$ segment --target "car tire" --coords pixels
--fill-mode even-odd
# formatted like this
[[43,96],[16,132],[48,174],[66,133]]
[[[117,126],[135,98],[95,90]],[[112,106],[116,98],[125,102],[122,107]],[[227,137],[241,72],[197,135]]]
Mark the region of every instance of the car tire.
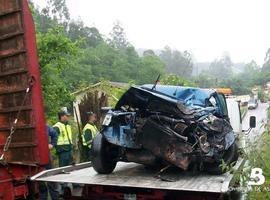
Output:
[[[223,160],[226,165],[228,166],[232,163],[237,161],[239,156],[238,147],[236,143],[234,142],[225,152],[223,156]],[[204,169],[207,173],[215,175],[219,175],[224,173],[227,171],[223,171],[221,166],[220,166],[222,163],[222,161],[218,162],[210,163],[204,163]]]
[[94,139],[92,145],[92,151],[93,155],[92,160],[92,164],[95,171],[101,174],[109,174],[115,169],[117,162],[115,156],[112,155],[112,150],[111,152],[112,145],[108,142],[107,141],[102,134],[98,134]]

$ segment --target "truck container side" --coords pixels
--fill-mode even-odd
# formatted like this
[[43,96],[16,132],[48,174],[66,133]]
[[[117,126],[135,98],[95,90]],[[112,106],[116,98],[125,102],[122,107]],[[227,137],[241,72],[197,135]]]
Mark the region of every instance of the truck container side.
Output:
[[31,176],[41,170],[40,166],[48,163],[48,150],[45,119],[44,115],[41,85],[38,62],[34,24],[27,0],[0,0],[0,159],[0,199],[12,199],[25,196],[29,193],[29,189],[26,183],[29,176]]

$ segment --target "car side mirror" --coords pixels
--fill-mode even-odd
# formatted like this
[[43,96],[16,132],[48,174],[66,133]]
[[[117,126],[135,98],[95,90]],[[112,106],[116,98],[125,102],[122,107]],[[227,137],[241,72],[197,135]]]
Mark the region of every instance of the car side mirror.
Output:
[[249,127],[251,128],[255,128],[256,126],[256,117],[254,116],[250,116],[249,123]]

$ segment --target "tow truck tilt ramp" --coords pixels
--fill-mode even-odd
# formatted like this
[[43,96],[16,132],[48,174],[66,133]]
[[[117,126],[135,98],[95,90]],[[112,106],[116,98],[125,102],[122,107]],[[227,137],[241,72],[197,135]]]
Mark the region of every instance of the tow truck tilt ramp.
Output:
[[[229,187],[233,182],[233,175],[228,172],[222,175],[215,175],[203,174],[193,175],[186,173],[175,174],[177,181],[163,181],[160,179],[155,177],[158,171],[147,169],[142,165],[134,163],[130,163],[118,162],[116,169],[112,174],[106,175],[97,174],[91,166],[91,163],[84,163],[73,166],[66,167],[49,170],[39,173],[31,179],[35,181],[58,182],[74,183],[90,185],[114,186],[121,187],[128,187],[150,189],[173,190],[182,191],[216,193],[224,193],[229,192]],[[234,168],[236,170],[241,168],[244,162],[243,159],[239,159]]]

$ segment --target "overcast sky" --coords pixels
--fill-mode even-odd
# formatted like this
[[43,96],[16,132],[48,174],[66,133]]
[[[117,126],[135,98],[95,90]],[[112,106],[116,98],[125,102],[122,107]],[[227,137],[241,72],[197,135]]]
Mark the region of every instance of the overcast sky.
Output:
[[[72,18],[76,19],[80,17],[87,26],[96,26],[102,34],[108,35],[115,21],[119,20],[125,29],[128,40],[137,48],[141,48],[160,49],[167,45],[180,50],[187,50],[191,52],[197,61],[211,61],[221,56],[224,52],[228,52],[234,62],[248,62],[252,59],[262,65],[266,51],[270,46],[270,28],[269,24],[270,14],[270,0],[67,0],[68,7]],[[32,0],[42,7],[44,4],[45,0]]]

